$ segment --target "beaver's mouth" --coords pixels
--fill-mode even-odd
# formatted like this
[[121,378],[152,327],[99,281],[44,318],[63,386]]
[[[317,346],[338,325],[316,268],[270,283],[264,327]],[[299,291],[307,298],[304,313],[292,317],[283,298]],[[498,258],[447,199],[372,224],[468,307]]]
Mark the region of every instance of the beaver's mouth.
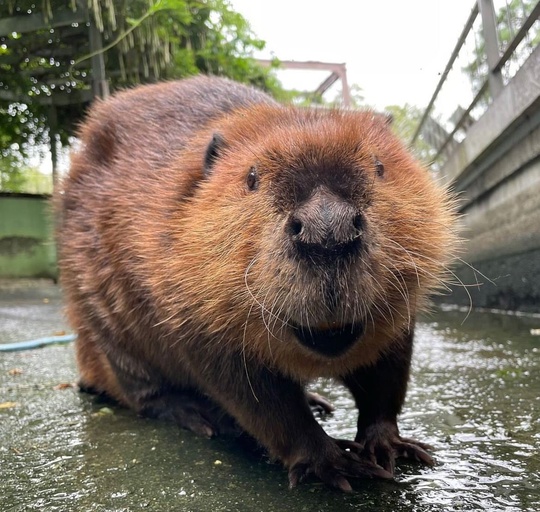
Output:
[[339,356],[348,350],[362,335],[364,330],[363,325],[359,323],[354,324],[338,325],[330,325],[322,327],[310,327],[295,325],[293,327],[293,332],[302,345],[327,357],[335,357]]

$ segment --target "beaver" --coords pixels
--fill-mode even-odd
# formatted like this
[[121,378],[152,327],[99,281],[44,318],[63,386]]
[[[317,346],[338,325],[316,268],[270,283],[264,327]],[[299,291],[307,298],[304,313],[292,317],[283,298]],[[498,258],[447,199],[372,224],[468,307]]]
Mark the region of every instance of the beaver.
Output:
[[[351,491],[350,478],[366,477],[392,478],[396,457],[407,457],[429,465],[433,463],[426,444],[401,437],[396,422],[406,396],[416,315],[428,302],[428,295],[444,284],[455,246],[453,202],[449,193],[436,183],[392,132],[385,117],[371,110],[311,109],[279,104],[260,90],[222,78],[199,76],[182,80],[139,86],[94,104],[80,130],[80,145],[72,157],[71,167],[57,195],[59,265],[68,318],[77,334],[76,349],[81,389],[104,394],[146,416],[172,419],[185,428],[209,437],[235,428],[247,433],[287,468],[291,488],[311,474],[337,490]],[[305,392],[306,384],[318,377],[334,378],[350,390],[360,413],[355,441],[329,437],[315,418],[309,404],[330,408],[325,400]]]

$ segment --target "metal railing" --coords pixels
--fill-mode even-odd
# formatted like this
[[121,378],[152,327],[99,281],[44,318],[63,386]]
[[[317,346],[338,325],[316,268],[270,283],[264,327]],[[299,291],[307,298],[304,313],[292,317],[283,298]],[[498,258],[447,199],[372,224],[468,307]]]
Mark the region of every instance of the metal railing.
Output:
[[[524,0],[477,0],[474,5],[445,68],[412,138],[411,144],[421,147],[422,157],[432,162],[435,168],[442,166],[446,157],[451,153],[453,146],[463,140],[467,130],[483,113],[509,82],[540,41],[540,1]],[[458,86],[463,89],[463,84],[467,84],[469,99],[465,107],[456,99]],[[443,99],[446,92],[447,100]]]

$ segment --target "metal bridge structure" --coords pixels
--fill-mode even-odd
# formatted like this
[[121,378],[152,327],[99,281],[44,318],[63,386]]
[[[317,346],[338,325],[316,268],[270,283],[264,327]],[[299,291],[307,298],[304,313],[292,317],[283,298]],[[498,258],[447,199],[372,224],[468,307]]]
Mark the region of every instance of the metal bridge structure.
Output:
[[493,309],[516,310],[540,313],[540,2],[520,0],[478,0],[474,5],[437,86],[411,141],[421,155],[430,161],[433,172],[456,192],[461,218],[461,235],[466,240],[460,262],[454,270],[455,276],[451,297],[445,296],[442,301]]

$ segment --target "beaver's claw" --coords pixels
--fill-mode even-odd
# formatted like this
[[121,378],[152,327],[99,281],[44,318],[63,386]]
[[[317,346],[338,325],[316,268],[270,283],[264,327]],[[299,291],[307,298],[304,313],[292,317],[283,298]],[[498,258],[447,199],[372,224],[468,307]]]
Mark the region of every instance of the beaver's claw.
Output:
[[356,437],[356,442],[363,447],[362,455],[366,459],[371,461],[372,463],[380,466],[390,473],[394,475],[395,465],[396,458],[408,458],[429,466],[434,465],[434,460],[427,450],[434,450],[430,445],[411,439],[400,437],[396,423],[391,421],[380,421],[364,428],[360,429]]
[[380,466],[370,460],[362,458],[358,455],[362,450],[362,446],[356,442],[329,438],[332,444],[331,449],[322,450],[296,461],[289,469],[289,484],[292,489],[311,475],[318,478],[330,487],[346,492],[350,492],[352,488],[348,480],[350,478],[376,477],[380,478],[391,479],[392,475]]

